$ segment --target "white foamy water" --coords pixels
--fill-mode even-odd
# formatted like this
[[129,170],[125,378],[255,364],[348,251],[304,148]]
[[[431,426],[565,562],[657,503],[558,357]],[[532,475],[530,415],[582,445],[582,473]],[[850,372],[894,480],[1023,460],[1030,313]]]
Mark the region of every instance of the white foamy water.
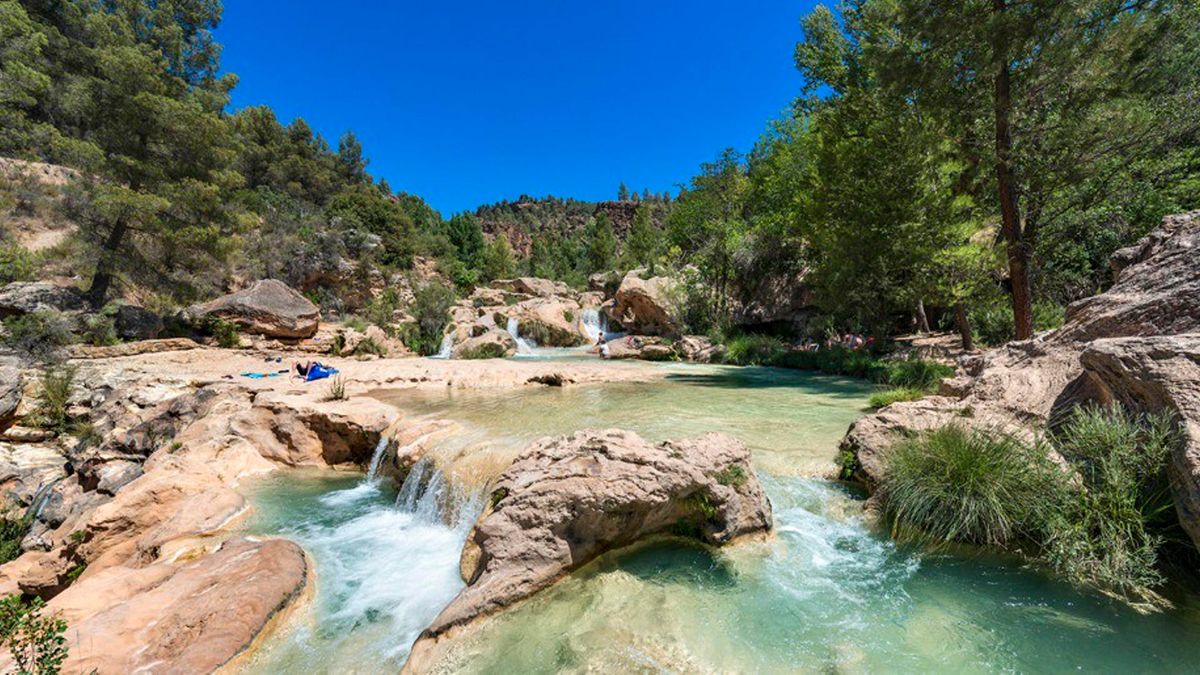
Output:
[[429,358],[445,360],[451,358],[454,344],[454,335],[451,333],[444,336],[440,346],[439,352]]
[[518,319],[514,317],[509,317],[506,328],[508,333],[512,336],[517,345],[517,355],[534,355],[536,346],[533,341],[522,338],[519,334],[519,323]]

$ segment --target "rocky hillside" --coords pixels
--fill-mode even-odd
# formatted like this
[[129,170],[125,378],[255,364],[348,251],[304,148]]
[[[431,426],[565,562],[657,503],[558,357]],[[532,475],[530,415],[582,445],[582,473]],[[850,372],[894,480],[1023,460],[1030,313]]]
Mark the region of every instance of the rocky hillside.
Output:
[[[523,195],[514,202],[506,201],[478,207],[474,213],[486,234],[493,236],[500,234],[507,237],[515,252],[522,256],[529,256],[534,237],[539,235],[555,238],[581,238],[587,226],[602,212],[607,215],[619,241],[627,236],[637,209],[643,202],[630,200],[591,202],[553,197],[536,198]],[[652,208],[652,219],[660,226],[665,216],[665,208]],[[664,202],[654,199],[644,202],[653,207],[662,207]]]

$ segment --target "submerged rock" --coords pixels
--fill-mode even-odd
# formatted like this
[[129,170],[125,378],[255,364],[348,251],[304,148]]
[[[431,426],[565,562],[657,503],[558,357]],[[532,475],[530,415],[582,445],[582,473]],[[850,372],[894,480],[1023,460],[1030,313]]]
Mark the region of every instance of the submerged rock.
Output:
[[750,465],[750,451],[738,440],[715,432],[693,439],[651,444],[630,431],[581,431],[572,435],[543,440],[528,448],[498,479],[488,503],[464,545],[461,568],[467,586],[423,633],[423,638],[435,638],[450,629],[511,605],[549,586],[564,575],[609,551],[654,535],[671,533],[696,538],[708,544],[723,545],[741,536],[766,532],[771,528],[771,507]]
[[205,303],[194,305],[186,309],[184,315],[190,322],[198,322],[211,318],[232,322],[245,332],[278,338],[291,339],[309,338],[317,332],[319,321],[319,308],[305,297],[282,282],[274,279],[265,279],[256,282],[248,288]]

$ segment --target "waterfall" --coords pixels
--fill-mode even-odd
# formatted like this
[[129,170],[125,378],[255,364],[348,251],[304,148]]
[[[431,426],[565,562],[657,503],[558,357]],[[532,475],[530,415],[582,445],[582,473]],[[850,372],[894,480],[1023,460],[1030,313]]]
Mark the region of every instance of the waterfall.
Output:
[[604,335],[606,342],[624,337],[625,333],[614,333],[610,331],[607,315],[596,308],[590,308],[584,310],[581,316],[581,328],[592,344],[596,343],[600,336]]
[[430,358],[441,359],[450,359],[454,343],[454,337],[453,333],[445,334],[438,353]]
[[380,439],[375,448],[370,462],[366,480],[373,483],[377,477],[378,471],[391,439],[386,435],[381,435]]
[[524,355],[533,354],[533,343],[524,339],[520,336],[518,331],[519,327],[519,323],[518,319],[514,317],[510,317],[507,322],[507,331],[513,338],[517,345],[517,352]]
[[446,475],[427,457],[418,461],[412,468],[401,487],[395,504],[399,510],[412,513],[418,521],[429,523],[441,523],[456,529],[471,525],[481,508],[481,495],[468,493],[448,482]]

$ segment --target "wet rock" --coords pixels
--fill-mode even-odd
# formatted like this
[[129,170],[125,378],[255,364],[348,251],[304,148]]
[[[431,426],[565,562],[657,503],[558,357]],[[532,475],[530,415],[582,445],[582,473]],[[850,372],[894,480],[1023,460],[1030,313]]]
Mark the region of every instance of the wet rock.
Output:
[[695,537],[708,544],[726,544],[739,537],[770,530],[772,510],[751,467],[749,450],[738,440],[717,433],[693,439],[652,445],[629,431],[586,431],[534,443],[504,472],[494,486],[489,503],[477,521],[464,546],[461,568],[467,586],[422,634],[430,639],[480,616],[503,609],[543,589],[603,553],[654,535],[671,533]]
[[214,318],[232,322],[245,332],[276,338],[297,339],[312,337],[317,331],[319,322],[319,308],[299,293],[278,280],[266,279],[256,282],[248,288],[208,302],[191,306],[184,313],[185,318],[194,323]]
[[644,270],[634,270],[626,274],[615,294],[615,304],[612,310],[612,317],[630,331],[640,335],[663,336],[678,334],[678,325],[674,317],[673,306],[670,295],[675,285],[673,281],[666,277],[643,278]]
[[0,289],[0,318],[40,311],[74,312],[84,310],[87,306],[86,300],[81,292],[76,289],[43,282],[13,282]]

